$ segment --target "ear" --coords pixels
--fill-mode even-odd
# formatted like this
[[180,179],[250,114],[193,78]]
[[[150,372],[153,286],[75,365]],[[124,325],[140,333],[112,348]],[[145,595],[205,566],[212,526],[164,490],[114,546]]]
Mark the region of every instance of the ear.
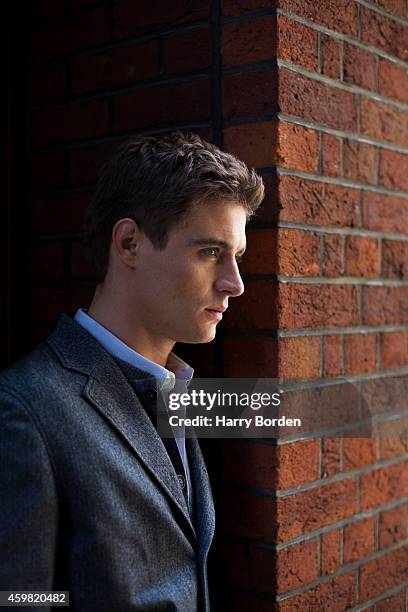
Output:
[[114,226],[112,232],[112,248],[117,257],[127,266],[134,268],[136,261],[138,248],[143,238],[143,234],[138,224],[132,218],[122,218]]

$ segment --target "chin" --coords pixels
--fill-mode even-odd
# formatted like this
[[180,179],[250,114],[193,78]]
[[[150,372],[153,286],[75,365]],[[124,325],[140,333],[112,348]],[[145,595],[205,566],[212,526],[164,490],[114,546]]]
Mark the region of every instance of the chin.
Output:
[[202,331],[202,333],[197,333],[191,336],[187,339],[179,340],[182,342],[188,344],[199,344],[208,343],[215,339],[216,333],[216,325],[211,329],[207,329]]

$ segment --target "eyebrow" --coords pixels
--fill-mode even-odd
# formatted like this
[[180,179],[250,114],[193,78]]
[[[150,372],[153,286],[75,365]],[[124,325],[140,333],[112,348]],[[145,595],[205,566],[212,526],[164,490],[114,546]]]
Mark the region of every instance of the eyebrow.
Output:
[[[217,246],[226,250],[231,251],[233,250],[231,244],[226,241],[215,238],[208,237],[210,238],[203,238],[190,240],[188,243],[191,246],[207,246],[211,245],[213,246]],[[237,255],[242,255],[246,252],[246,247],[237,252]]]

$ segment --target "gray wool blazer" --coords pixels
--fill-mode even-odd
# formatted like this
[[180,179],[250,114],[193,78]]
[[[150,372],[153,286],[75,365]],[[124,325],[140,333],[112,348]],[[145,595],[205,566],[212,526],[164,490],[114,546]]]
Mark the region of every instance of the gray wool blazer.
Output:
[[187,438],[186,443],[193,486],[195,514],[193,525],[177,475],[161,439],[135,392],[139,384],[145,389],[147,373],[135,368],[132,384],[112,356],[84,329],[67,315],[62,315],[51,336],[28,355],[0,374],[0,590],[70,590],[70,609],[82,612],[173,611],[190,612],[210,610],[206,573],[207,558],[214,531],[214,509],[208,476],[197,440]]

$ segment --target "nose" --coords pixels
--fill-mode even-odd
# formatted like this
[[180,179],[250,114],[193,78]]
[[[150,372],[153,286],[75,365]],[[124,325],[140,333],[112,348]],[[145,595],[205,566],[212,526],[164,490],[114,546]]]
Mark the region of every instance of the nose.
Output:
[[239,271],[238,264],[234,258],[232,262],[225,265],[215,283],[215,287],[217,291],[228,293],[232,297],[239,297],[244,291],[244,285]]

